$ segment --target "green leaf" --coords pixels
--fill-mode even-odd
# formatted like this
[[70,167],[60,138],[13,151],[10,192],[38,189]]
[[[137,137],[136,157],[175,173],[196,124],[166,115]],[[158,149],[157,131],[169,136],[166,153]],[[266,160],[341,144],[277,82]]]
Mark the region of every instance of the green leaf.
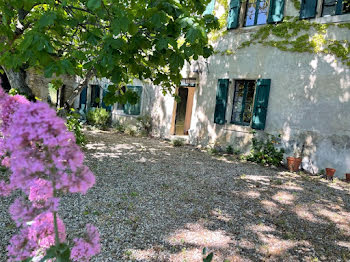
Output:
[[210,253],[207,257],[203,259],[203,262],[211,262],[213,258],[213,253]]
[[201,31],[198,29],[194,27],[193,27],[191,28],[190,28],[186,35],[186,39],[191,43],[194,43],[197,39],[201,37]]
[[125,45],[125,41],[123,39],[119,38],[115,39],[114,38],[111,42],[111,47],[114,49],[119,49]]
[[52,12],[47,12],[49,13],[44,13],[40,19],[38,23],[40,27],[44,27],[48,26],[53,25],[57,17],[56,13]]
[[127,17],[123,16],[117,16],[113,21],[111,25],[113,32],[114,35],[118,35],[119,33],[123,31],[123,32],[128,30],[129,23],[130,23]]
[[101,4],[101,0],[89,0],[87,3],[87,7],[92,10],[96,10],[96,9],[100,8]]
[[159,39],[156,45],[157,50],[160,51],[164,49],[167,49],[168,47],[168,42],[167,38],[163,38]]
[[51,78],[53,74],[56,70],[57,68],[55,63],[51,63],[51,64],[47,66],[44,70],[44,76],[47,78]]

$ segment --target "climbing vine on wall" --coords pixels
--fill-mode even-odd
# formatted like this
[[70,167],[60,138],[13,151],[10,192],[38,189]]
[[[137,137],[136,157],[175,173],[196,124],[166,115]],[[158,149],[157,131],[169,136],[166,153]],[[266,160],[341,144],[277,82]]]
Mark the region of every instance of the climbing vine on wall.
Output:
[[[342,61],[346,65],[350,67],[350,43],[346,40],[338,40],[327,37],[327,29],[331,27],[336,27],[350,30],[350,23],[338,24],[322,24],[305,20],[300,20],[299,17],[285,17],[282,23],[274,24],[267,24],[260,27],[257,31],[253,33],[249,41],[243,41],[236,49],[241,49],[256,44],[260,44],[277,48],[282,51],[297,52],[301,53],[304,52],[321,54],[329,54],[333,55]],[[228,0],[218,0],[219,4],[225,7],[225,14],[219,18],[221,28],[212,34],[211,41],[215,42],[219,37],[228,32],[226,29],[226,23],[228,11]],[[235,50],[228,49],[220,52],[215,52],[223,55],[231,55],[235,53]],[[295,8],[300,11],[300,1],[296,0],[292,0]]]

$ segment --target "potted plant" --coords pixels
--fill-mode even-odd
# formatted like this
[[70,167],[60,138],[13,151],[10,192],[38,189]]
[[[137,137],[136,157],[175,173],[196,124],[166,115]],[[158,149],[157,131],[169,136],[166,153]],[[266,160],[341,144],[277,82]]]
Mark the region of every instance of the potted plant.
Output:
[[345,174],[346,182],[350,182],[350,173],[347,173]]
[[292,157],[287,157],[287,166],[289,171],[291,172],[295,172],[299,170],[300,165],[302,161],[301,155],[301,151],[299,147],[296,146],[294,149],[294,156]]
[[331,168],[327,168],[325,169],[326,171],[326,175],[328,179],[333,179],[334,174],[336,171],[336,169]]

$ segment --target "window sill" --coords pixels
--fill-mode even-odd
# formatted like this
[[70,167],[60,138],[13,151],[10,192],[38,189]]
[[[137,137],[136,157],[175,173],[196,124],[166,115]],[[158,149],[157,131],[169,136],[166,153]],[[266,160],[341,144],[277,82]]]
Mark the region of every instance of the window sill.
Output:
[[328,23],[339,23],[346,22],[350,21],[350,14],[345,14],[341,15],[327,16],[322,17],[318,17],[314,19],[314,22],[323,24]]
[[118,116],[129,117],[137,117],[141,115],[133,115],[125,114],[123,110],[117,110],[111,113]]
[[225,131],[238,132],[246,133],[250,133],[255,129],[252,129],[250,125],[243,125],[232,123],[227,123],[226,125],[225,123],[224,129]]

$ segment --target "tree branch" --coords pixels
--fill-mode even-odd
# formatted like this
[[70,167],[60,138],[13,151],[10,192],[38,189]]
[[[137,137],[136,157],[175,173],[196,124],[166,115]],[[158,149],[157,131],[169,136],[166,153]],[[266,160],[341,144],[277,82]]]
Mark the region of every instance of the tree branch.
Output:
[[94,76],[95,72],[95,71],[92,67],[87,73],[84,79],[80,82],[78,86],[73,92],[67,100],[64,105],[65,109],[69,109],[72,105],[76,97],[80,94],[84,87],[86,87],[91,78]]

